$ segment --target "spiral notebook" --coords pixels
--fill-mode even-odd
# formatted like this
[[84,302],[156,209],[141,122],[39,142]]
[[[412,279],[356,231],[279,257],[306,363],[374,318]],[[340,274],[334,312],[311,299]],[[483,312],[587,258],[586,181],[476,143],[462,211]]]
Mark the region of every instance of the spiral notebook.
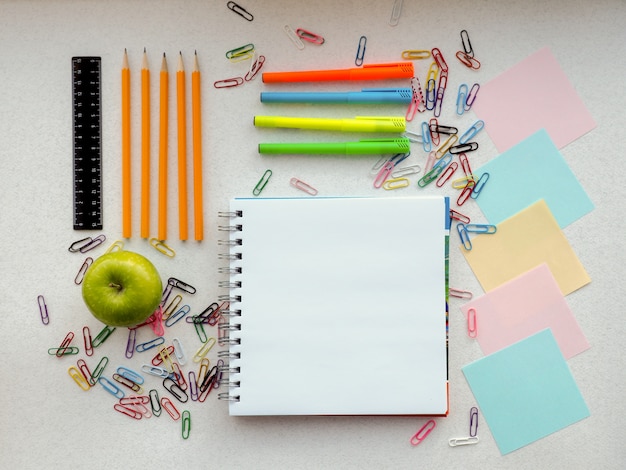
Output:
[[230,235],[221,244],[230,247],[220,258],[228,261],[229,280],[222,284],[230,289],[226,297],[230,302],[229,323],[220,326],[230,334],[223,344],[230,344],[220,357],[229,357],[228,376],[222,383],[230,387],[219,398],[229,400],[229,415],[446,415],[448,407],[447,365],[447,263],[449,222],[447,197],[383,197],[379,198],[321,198],[233,199],[219,227]]

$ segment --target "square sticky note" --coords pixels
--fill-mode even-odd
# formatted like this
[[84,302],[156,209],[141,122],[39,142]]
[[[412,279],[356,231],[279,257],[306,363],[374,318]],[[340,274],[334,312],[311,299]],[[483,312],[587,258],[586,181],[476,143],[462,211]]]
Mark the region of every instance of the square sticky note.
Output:
[[461,247],[462,253],[485,291],[490,291],[504,283],[541,264],[547,263],[564,296],[591,282],[589,277],[557,223],[545,201],[540,200],[497,225],[497,231],[493,234],[480,234],[471,239],[472,249],[468,251]]
[[490,224],[497,224],[540,199],[544,198],[561,229],[593,210],[593,204],[546,131],[542,129],[490,161],[475,171],[477,175],[489,172],[489,178],[476,201]]
[[503,152],[540,129],[545,128],[559,149],[593,129],[597,125],[549,48],[543,48],[517,64],[505,72],[481,85],[480,91],[472,108],[476,115],[485,122],[485,128],[499,152]]
[[461,368],[501,453],[507,454],[589,416],[588,408],[550,330],[547,329]]
[[493,353],[546,328],[550,328],[564,357],[568,359],[589,348],[589,344],[576,320],[547,265],[543,264],[484,294],[461,306],[461,310],[467,318],[469,310],[473,308],[478,331],[476,338],[485,356]]

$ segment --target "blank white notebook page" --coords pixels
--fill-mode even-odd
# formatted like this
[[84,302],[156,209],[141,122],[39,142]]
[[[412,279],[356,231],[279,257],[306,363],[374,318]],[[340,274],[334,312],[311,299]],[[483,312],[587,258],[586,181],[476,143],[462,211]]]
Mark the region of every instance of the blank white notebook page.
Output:
[[241,309],[241,317],[231,317],[231,325],[241,324],[240,330],[230,332],[231,339],[240,339],[240,345],[230,345],[230,352],[241,357],[230,361],[230,367],[240,371],[229,375],[230,381],[240,385],[230,389],[231,397],[239,397],[229,404],[230,415],[434,415],[447,413],[446,285],[445,274],[447,204],[443,197],[398,198],[370,198],[234,199],[231,203],[230,212],[241,211],[241,217],[231,220],[233,225],[241,225],[241,231],[232,232],[231,239],[242,239],[242,245],[232,247],[231,253],[241,253],[241,259],[231,261],[231,267],[241,267],[241,274],[231,274],[230,282],[241,283],[241,288],[233,288],[230,295],[242,297],[231,309]]

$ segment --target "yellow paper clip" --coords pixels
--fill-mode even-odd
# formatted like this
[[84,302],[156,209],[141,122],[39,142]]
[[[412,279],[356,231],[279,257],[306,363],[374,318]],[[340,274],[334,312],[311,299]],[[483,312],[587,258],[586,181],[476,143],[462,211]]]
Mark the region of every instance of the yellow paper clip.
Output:
[[156,238],[150,238],[149,242],[151,243],[149,244],[163,254],[169,257],[174,257],[175,255],[175,251],[170,247],[162,241],[161,241]]
[[163,319],[166,321],[178,306],[182,300],[182,296],[178,294],[168,303],[168,304],[165,308],[163,314]]
[[114,242],[113,242],[106,251],[105,253],[109,253],[123,250],[124,244],[122,241],[118,240]]
[[463,189],[469,184],[473,185],[475,182],[474,177],[471,173],[470,175],[466,176],[453,180],[451,184],[454,189],[462,190]]
[[429,58],[431,55],[429,50],[406,50],[402,51],[402,59],[407,60],[420,60]]
[[443,157],[458,140],[457,134],[453,134],[448,137],[448,138],[436,151],[435,155],[437,159]]
[[90,388],[90,386],[86,379],[83,375],[75,366],[71,366],[68,370],[68,373],[81,389],[87,392]]
[[213,337],[209,337],[206,342],[204,342],[202,346],[198,349],[193,358],[194,363],[195,362],[199,362],[203,359],[216,343],[216,339]]
[[382,186],[385,190],[392,190],[404,188],[409,186],[410,182],[407,178],[400,177],[402,178],[395,178],[389,179],[384,182]]

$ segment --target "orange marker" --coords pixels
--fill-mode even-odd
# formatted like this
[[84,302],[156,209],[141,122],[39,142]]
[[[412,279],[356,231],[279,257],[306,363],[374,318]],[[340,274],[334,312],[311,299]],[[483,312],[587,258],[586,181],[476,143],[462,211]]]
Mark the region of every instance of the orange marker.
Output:
[[411,79],[414,75],[414,69],[413,62],[402,62],[382,64],[371,64],[361,67],[345,69],[304,71],[282,72],[266,72],[262,74],[262,82],[267,83],[294,82],[330,81],[359,80],[379,80],[404,78]]

